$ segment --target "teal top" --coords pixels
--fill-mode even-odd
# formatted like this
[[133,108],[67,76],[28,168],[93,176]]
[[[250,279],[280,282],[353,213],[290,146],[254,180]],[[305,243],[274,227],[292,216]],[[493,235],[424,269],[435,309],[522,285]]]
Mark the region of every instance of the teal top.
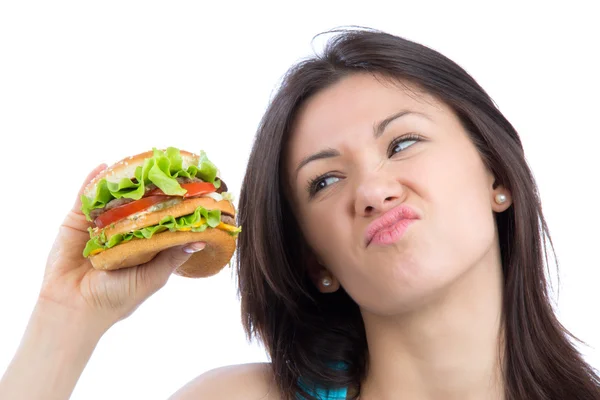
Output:
[[[310,394],[319,400],[345,400],[347,397],[347,388],[337,389],[322,389],[318,388],[315,390],[310,392]],[[299,394],[296,396],[298,400],[305,400],[305,398]]]
[[[348,391],[347,388],[333,389],[319,387],[312,389],[310,388],[304,383],[301,377],[298,384],[311,395],[319,400],[346,400]],[[331,367],[338,370],[347,368],[343,362],[336,363],[331,363]],[[297,394],[296,397],[299,400],[306,400],[303,395]]]

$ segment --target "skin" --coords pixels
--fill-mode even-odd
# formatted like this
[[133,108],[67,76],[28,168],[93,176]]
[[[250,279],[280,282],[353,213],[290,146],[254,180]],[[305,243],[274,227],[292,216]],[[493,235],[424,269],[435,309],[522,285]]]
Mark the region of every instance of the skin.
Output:
[[[363,398],[396,399],[500,399],[501,389],[499,350],[502,338],[500,324],[502,276],[499,243],[493,214],[505,211],[511,205],[510,194],[503,186],[494,187],[495,178],[484,164],[458,119],[449,107],[410,85],[403,86],[366,74],[348,76],[310,99],[299,112],[289,145],[286,160],[289,194],[302,230],[317,262],[311,270],[315,283],[323,292],[333,292],[342,286],[359,305],[365,322],[369,351],[369,374],[363,385]],[[409,205],[422,217],[411,225],[403,237],[391,245],[366,245],[364,236],[368,224],[398,205]],[[390,122],[378,139],[373,136],[374,125],[404,109],[427,115],[410,114]],[[339,155],[310,162],[297,170],[302,160],[325,149],[334,149]],[[320,182],[322,188],[312,198],[307,190],[307,182],[324,174],[331,176]],[[390,142],[409,133],[417,133],[423,139],[401,142],[390,148]],[[504,193],[509,200],[500,206],[493,200],[498,193]],[[322,284],[322,277],[329,277],[333,283],[327,287]]]
[[[407,84],[411,91],[369,75],[352,75],[310,98],[298,114],[285,159],[290,201],[316,261],[309,267],[315,284],[324,294],[344,288],[362,309],[369,349],[369,372],[362,386],[361,398],[388,400],[502,399],[501,360],[499,356],[503,338],[500,326],[502,280],[499,244],[493,214],[503,212],[512,204],[510,193],[501,186],[494,187],[494,180],[450,108]],[[147,265],[110,272],[95,271],[81,255],[89,226],[80,212],[78,200],[61,227],[47,263],[42,289],[19,349],[0,382],[0,398],[68,399],[99,339],[114,324],[132,314],[142,302],[165,285],[172,272],[190,256],[179,247],[165,251]],[[281,399],[267,364],[248,364],[216,369],[197,377],[174,394],[171,400],[214,399]],[[412,206],[420,217],[399,241],[387,246],[365,245],[365,228],[385,212],[401,204]],[[429,118],[408,115],[390,122],[379,138],[373,138],[373,126],[404,109],[425,113]],[[308,179],[334,171],[321,190],[311,199],[306,189]],[[310,162],[295,173],[301,160],[324,149],[335,149],[339,156]],[[421,141],[409,141],[389,147],[395,138],[412,132],[421,135]],[[502,205],[493,202],[497,193],[505,194],[508,200]],[[100,166],[88,176],[83,187],[101,170]],[[200,250],[204,244],[194,244],[193,250]],[[331,281],[331,285],[322,285],[325,277]]]

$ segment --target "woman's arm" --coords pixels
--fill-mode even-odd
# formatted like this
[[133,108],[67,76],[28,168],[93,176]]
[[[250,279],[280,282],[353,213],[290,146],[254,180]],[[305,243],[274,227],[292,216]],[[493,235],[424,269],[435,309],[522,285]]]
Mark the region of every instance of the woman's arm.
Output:
[[106,329],[99,325],[97,321],[87,319],[62,306],[40,301],[35,307],[17,352],[0,382],[0,399],[61,400],[69,398],[76,384],[96,345]]
[[83,257],[82,252],[89,238],[88,228],[90,224],[81,212],[81,197],[85,187],[105,166],[96,169],[88,176],[77,197],[73,208],[64,219],[49,255],[38,300],[16,354],[0,382],[0,399],[22,399],[26,400],[49,399],[56,400],[68,399],[100,338],[113,325],[133,313],[141,303],[165,285],[173,271],[188,260],[192,252],[201,250],[206,243],[198,243],[192,247],[174,247],[163,251],[146,264],[112,271],[95,270],[88,259]]

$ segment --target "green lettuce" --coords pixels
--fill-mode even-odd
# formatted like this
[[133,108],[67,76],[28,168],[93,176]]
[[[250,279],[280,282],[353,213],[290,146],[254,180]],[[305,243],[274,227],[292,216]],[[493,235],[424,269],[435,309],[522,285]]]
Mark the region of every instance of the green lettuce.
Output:
[[[111,248],[121,243],[127,242],[135,238],[142,239],[149,239],[155,234],[168,230],[173,231],[184,230],[190,229],[194,232],[201,232],[209,228],[216,228],[221,222],[221,210],[208,210],[203,207],[199,206],[194,213],[176,218],[169,216],[165,217],[156,225],[144,228],[127,233],[114,235],[107,240],[103,230],[91,238],[87,243],[83,253],[83,257],[88,257],[94,250]],[[229,233],[235,237],[242,229],[238,227],[235,231]]]
[[97,188],[94,199],[83,195],[81,197],[82,206],[81,210],[88,220],[91,220],[90,214],[91,210],[105,207],[111,200],[124,197],[135,200],[141,199],[145,192],[145,186],[152,183],[162,190],[166,195],[184,195],[187,191],[181,187],[176,178],[181,177],[191,178],[195,177],[214,184],[216,188],[220,188],[220,182],[216,177],[217,171],[216,167],[207,157],[204,151],[201,151],[198,164],[189,166],[183,170],[183,161],[179,149],[170,146],[165,152],[154,148],[152,157],[145,159],[143,165],[136,168],[134,174],[136,182],[129,178],[124,178],[117,182],[109,182],[104,178],[97,183]]

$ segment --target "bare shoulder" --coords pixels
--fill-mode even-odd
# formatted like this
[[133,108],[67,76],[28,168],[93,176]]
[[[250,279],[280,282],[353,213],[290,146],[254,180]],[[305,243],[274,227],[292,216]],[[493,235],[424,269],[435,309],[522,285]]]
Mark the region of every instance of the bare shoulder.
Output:
[[218,368],[207,372],[199,376],[187,384],[168,399],[171,400],[193,400],[200,399],[204,400],[223,399],[240,400],[244,399],[259,400],[281,400],[281,397],[276,386],[269,363],[254,363],[249,364],[234,365]]

